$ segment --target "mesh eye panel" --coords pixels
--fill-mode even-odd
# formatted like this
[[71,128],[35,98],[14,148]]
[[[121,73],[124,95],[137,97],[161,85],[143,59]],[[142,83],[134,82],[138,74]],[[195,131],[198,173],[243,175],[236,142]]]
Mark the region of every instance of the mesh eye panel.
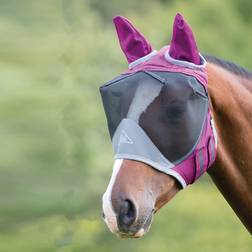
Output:
[[120,122],[125,118],[130,119],[137,123],[145,132],[154,144],[168,160],[175,163],[185,158],[193,148],[197,142],[201,132],[207,112],[207,108],[208,102],[206,93],[203,86],[193,77],[178,73],[160,72],[140,72],[130,75],[122,75],[109,82],[100,88],[101,93],[109,130],[111,138],[112,138]]

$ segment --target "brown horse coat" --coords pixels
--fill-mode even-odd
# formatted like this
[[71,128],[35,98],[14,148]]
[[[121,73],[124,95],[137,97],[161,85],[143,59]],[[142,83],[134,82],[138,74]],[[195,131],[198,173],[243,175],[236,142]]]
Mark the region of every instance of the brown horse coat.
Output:
[[209,81],[209,92],[211,103],[211,108],[215,122],[218,138],[218,144],[217,157],[215,162],[208,172],[216,185],[235,212],[252,235],[252,79],[237,75],[215,64],[208,63],[207,70]]

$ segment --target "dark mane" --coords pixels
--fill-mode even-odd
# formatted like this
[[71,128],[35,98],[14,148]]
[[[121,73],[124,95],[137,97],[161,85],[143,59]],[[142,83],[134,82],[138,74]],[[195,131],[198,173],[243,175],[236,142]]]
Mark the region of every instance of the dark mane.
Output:
[[209,55],[204,55],[205,59],[209,62],[217,65],[237,75],[248,79],[252,79],[252,72],[246,69],[231,62],[217,58],[217,57]]

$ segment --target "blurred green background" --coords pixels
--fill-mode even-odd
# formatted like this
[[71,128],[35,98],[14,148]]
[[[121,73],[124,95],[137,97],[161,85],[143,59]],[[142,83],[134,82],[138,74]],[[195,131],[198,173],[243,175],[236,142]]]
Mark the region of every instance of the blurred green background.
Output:
[[111,147],[99,94],[98,87],[125,69],[127,65],[118,44],[111,18],[116,14],[126,15],[149,39],[157,49],[170,42],[173,16],[180,11],[193,27],[201,52],[218,56],[252,69],[252,0],[203,0],[182,1],[168,0],[123,1],[115,0],[59,0],[27,1],[0,0],[0,137],[1,141],[0,160],[0,252],[76,251],[119,252],[184,251],[252,251],[251,238],[207,175],[194,185],[183,191],[156,215],[153,226],[147,236],[138,240],[120,240],[110,233],[101,218],[101,198],[110,177],[113,160]]

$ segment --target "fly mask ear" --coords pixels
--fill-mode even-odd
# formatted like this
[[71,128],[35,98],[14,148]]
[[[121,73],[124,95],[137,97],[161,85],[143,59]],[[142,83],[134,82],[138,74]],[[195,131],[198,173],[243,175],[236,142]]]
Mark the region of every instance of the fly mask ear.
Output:
[[120,16],[116,16],[113,20],[113,21],[115,25],[119,40],[121,48],[125,55],[128,61],[128,63],[130,63],[134,61],[151,53],[153,49],[149,42],[144,37],[126,18]]
[[192,31],[190,27],[181,15],[179,13],[175,16],[173,28],[173,33],[169,53],[172,58],[179,60],[186,61],[199,65],[201,62],[200,63],[200,58],[195,39]]

